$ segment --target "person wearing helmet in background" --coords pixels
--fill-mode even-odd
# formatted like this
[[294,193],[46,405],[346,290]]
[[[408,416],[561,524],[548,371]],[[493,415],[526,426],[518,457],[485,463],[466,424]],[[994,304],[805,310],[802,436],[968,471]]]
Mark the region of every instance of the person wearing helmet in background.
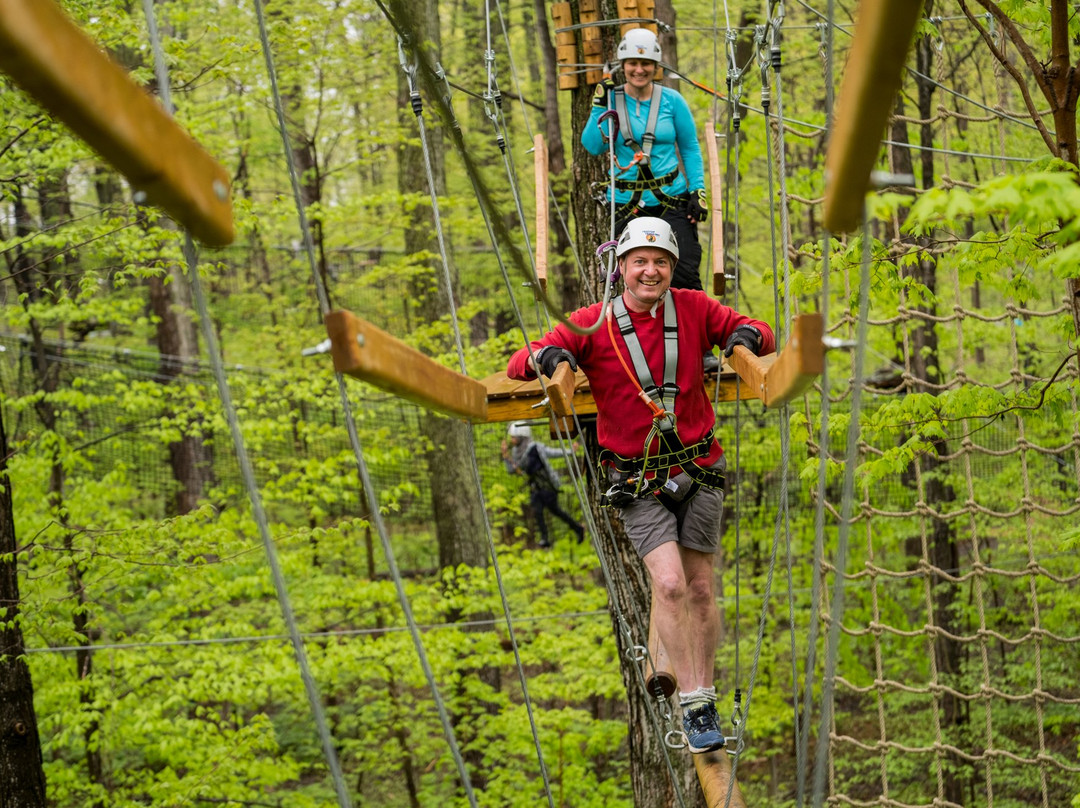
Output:
[[568,319],[584,329],[603,318],[600,328],[588,333],[576,333],[563,324],[511,355],[506,371],[510,379],[529,380],[540,372],[549,378],[563,361],[587,374],[596,407],[602,483],[608,487],[601,502],[619,510],[625,531],[649,572],[655,601],[654,620],[678,682],[684,727],[692,752],[704,752],[723,745],[724,737],[718,726],[713,679],[719,624],[713,581],[713,561],[718,547],[723,499],[724,452],[713,434],[716,414],[704,387],[703,351],[721,345],[728,356],[741,344],[757,355],[774,351],[775,341],[771,327],[725,306],[702,291],[671,288],[672,275],[681,251],[669,222],[648,216],[630,221],[617,241],[616,254],[625,289],[602,313],[600,302],[573,312]]
[[505,439],[501,445],[502,456],[508,473],[527,475],[530,489],[530,507],[533,513],[539,535],[538,545],[543,549],[551,546],[545,513],[549,511],[568,525],[576,535],[578,542],[584,538],[584,527],[572,516],[561,508],[558,501],[560,479],[548,460],[558,457],[569,457],[573,451],[548,446],[532,440],[530,426],[522,423],[513,423],[508,428],[509,447]]
[[[608,109],[616,111],[619,131],[615,137],[615,159],[618,165],[614,169],[615,233],[620,233],[631,219],[642,216],[663,218],[673,228],[680,247],[680,257],[673,271],[671,286],[677,289],[702,289],[700,274],[701,248],[698,237],[697,224],[706,220],[708,212],[705,193],[704,166],[694,120],[686,101],[678,91],[660,85],[655,79],[662,55],[656,34],[644,27],[627,31],[618,47],[616,57],[621,63],[625,83],[616,87],[608,81],[598,83],[590,116],[581,136],[581,144],[593,155],[608,154],[609,148],[606,134],[610,129],[610,122],[600,123],[600,118]],[[610,204],[610,196],[605,193],[604,204]]]

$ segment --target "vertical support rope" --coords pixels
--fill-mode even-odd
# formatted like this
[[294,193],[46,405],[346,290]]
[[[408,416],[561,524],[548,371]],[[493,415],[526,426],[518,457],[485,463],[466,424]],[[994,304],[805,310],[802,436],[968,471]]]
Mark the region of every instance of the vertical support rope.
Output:
[[860,419],[864,378],[864,355],[867,342],[870,281],[871,243],[868,225],[864,214],[858,312],[852,384],[852,401],[847,433],[841,515],[839,525],[832,600],[830,606],[830,622],[826,642],[822,695],[822,715],[815,754],[813,804],[817,808],[823,805],[825,786],[825,770],[829,756],[833,718],[833,699],[835,688],[835,673],[844,607],[844,573],[846,569],[850,528],[852,520],[856,466],[859,456]]
[[[507,629],[515,661],[527,714],[549,806],[555,808],[547,766],[543,754],[533,708],[508,601],[491,529],[475,447],[475,427],[470,425],[467,437],[472,472],[485,528],[485,533]],[[460,372],[467,376],[467,368],[461,331],[453,291],[453,286],[434,174],[419,91],[415,87],[415,63],[406,59],[400,38],[398,45],[401,67],[406,76],[420,137],[436,235],[438,243]]]
[[[818,465],[814,525],[814,539],[811,580],[811,604],[809,620],[806,667],[804,671],[802,724],[797,744],[802,750],[804,761],[809,750],[809,734],[813,701],[811,684],[816,674],[816,650],[819,631],[819,618],[823,596],[824,529],[825,505],[830,447],[829,421],[830,411],[830,388],[829,363],[825,360],[821,377],[821,407],[818,438]],[[833,49],[833,30],[832,25],[834,0],[828,0],[827,19],[822,32],[823,42],[826,130],[831,130],[834,94]],[[826,230],[822,248],[822,269],[821,310],[824,323],[830,323],[831,234]],[[806,766],[798,771],[796,789],[796,808],[804,806],[806,783]]]
[[[367,466],[343,375],[335,371],[336,379],[347,431],[356,462],[359,479],[366,496],[370,515],[375,524],[403,614],[406,620],[416,652],[433,697],[444,735],[456,766],[462,787],[471,807],[476,808],[477,802],[445,705],[435,679],[404,585],[389,536],[382,518],[377,495]],[[329,299],[315,262],[314,247],[300,191],[299,180],[288,134],[287,126],[265,19],[263,0],[254,0],[262,49],[273,96],[275,110],[294,197],[295,206],[321,311],[324,316],[329,310]]]
[[[209,360],[233,443],[242,478],[251,504],[253,517],[263,544],[281,613],[291,642],[325,757],[329,767],[340,808],[351,808],[351,801],[329,729],[319,692],[309,665],[303,639],[299,630],[262,501],[261,495],[246,448],[221,358],[221,354],[199,275],[197,251],[190,233],[185,231],[183,253]],[[172,115],[171,88],[152,0],[142,0],[148,24],[160,94],[166,110]]]

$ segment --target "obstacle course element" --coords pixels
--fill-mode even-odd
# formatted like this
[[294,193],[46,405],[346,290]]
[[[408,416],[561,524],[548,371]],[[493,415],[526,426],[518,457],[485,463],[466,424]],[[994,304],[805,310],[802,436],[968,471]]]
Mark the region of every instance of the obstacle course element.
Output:
[[[716,375],[710,374],[705,381],[706,390],[716,403],[753,399],[760,399],[766,407],[775,408],[797,397],[806,391],[824,369],[823,321],[819,313],[809,313],[794,318],[791,338],[781,353],[759,357],[738,346],[730,360],[720,368],[718,384]],[[564,419],[576,413],[580,416],[595,415],[596,411],[588,380],[583,372],[573,373],[564,363],[544,389],[539,380],[521,381],[509,379],[503,374],[494,374],[482,380],[488,396],[487,421],[492,422],[523,420],[549,415]],[[573,379],[572,393],[569,383]]]
[[482,384],[444,366],[378,328],[347,311],[338,310],[327,313],[325,323],[331,343],[331,351],[336,371],[373,384],[378,387],[427,408],[479,422],[487,420],[487,391]]
[[708,160],[711,196],[710,215],[713,292],[715,296],[723,296],[726,290],[726,283],[724,249],[724,234],[722,213],[723,183],[716,140],[716,132],[715,121],[709,120],[705,128],[704,135]]
[[121,66],[115,63],[51,0],[0,0],[0,68],[50,113],[65,124],[127,178],[137,192],[145,193],[147,202],[160,206],[187,228],[195,238],[211,246],[224,246],[234,239],[229,174],[186,133],[150,94],[133,82]]
[[900,86],[904,64],[913,39],[915,28],[923,12],[923,3],[910,0],[862,0],[849,56],[839,94],[836,115],[826,157],[826,184],[823,214],[826,227],[836,233],[851,232],[862,222],[865,196],[870,187],[871,170],[878,156],[882,136]]

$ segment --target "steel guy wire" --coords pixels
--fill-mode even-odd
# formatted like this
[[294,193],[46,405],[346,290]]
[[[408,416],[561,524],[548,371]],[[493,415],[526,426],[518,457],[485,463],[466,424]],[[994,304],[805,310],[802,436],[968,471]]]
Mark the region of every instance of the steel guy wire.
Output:
[[[543,754],[529,690],[496,549],[494,543],[476,455],[474,428],[471,424],[466,432],[472,471],[481,513],[484,521],[485,535],[512,649],[546,794],[550,808],[555,808],[547,766]],[[460,372],[467,376],[467,368],[448,259],[428,138],[419,93],[415,84],[416,63],[406,59],[400,38],[398,44],[401,67],[406,76],[418,126],[438,243]]]
[[[280,610],[288,631],[307,697],[341,808],[351,808],[351,801],[323,708],[321,697],[314,679],[292,607],[287,586],[278,558],[252,465],[247,452],[222,360],[213,323],[201,285],[196,247],[190,233],[185,230],[183,251],[186,260],[188,276],[213,373],[232,439],[237,460],[252,509],[252,515],[263,543]],[[167,113],[173,115],[169,76],[157,24],[153,0],[143,0],[143,8],[148,24],[160,94]]]
[[[470,805],[476,808],[477,802],[450,720],[419,632],[381,513],[377,496],[365,459],[343,375],[335,372],[344,419],[363,489],[368,499],[368,508],[377,530],[403,613],[410,628],[411,637],[435,703],[444,735],[455,763],[462,786]],[[320,313],[325,315],[329,310],[329,299],[315,261],[314,246],[303,203],[295,161],[289,139],[282,99],[278,88],[277,75],[265,19],[263,0],[254,0],[262,49],[271,86],[275,110],[294,197],[294,202],[303,237],[309,265],[320,306]]]

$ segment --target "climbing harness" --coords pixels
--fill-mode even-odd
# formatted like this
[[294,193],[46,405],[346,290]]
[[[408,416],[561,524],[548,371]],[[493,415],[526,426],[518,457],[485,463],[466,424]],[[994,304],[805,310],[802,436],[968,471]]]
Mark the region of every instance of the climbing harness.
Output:
[[[628,311],[622,298],[616,298],[607,311],[608,334],[620,363],[638,391],[639,396],[652,413],[652,425],[646,437],[642,458],[626,458],[608,449],[600,449],[597,464],[614,469],[614,483],[601,498],[603,504],[621,508],[633,500],[652,493],[671,511],[681,502],[693,496],[701,486],[723,490],[724,474],[696,465],[694,460],[709,454],[714,439],[711,429],[703,439],[688,447],[683,444],[676,427],[675,400],[680,390],[675,380],[678,363],[678,337],[676,307],[669,289],[664,295],[664,367],[663,384],[657,385],[643,353]],[[625,362],[614,336],[612,320],[617,322],[634,367],[633,373]],[[682,473],[672,477],[671,470],[678,467]],[[655,439],[658,450],[651,450]],[[654,473],[655,477],[647,478],[647,473]]]
[[[623,145],[633,151],[634,157],[627,165],[623,165],[612,155],[611,183],[616,190],[631,192],[631,198],[620,204],[615,212],[616,220],[634,214],[640,208],[643,193],[651,191],[658,205],[666,210],[680,208],[684,203],[680,196],[664,193],[662,189],[676,181],[681,174],[678,167],[659,177],[653,175],[651,167],[651,153],[655,140],[655,133],[660,111],[663,87],[654,82],[650,102],[650,108],[640,143],[634,138],[626,99],[625,84],[614,87],[609,94],[612,108],[602,115],[597,124],[603,132],[603,122],[612,118],[612,132],[603,134],[605,140],[612,140],[621,133]],[[631,179],[621,176],[637,166],[637,178]],[[607,201],[600,198],[602,205]]]

